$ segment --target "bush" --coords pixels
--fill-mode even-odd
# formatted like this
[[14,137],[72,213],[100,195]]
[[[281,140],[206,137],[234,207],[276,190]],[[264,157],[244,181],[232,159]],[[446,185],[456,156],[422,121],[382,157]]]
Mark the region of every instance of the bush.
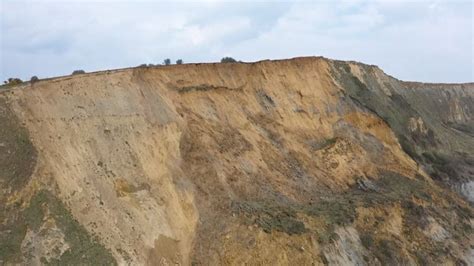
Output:
[[183,64],[183,60],[182,59],[178,59],[176,62],[176,64],[181,65],[179,64]]
[[230,57],[225,57],[221,59],[221,63],[235,63],[237,62],[234,58]]
[[171,64],[171,60],[168,58],[164,60],[163,63],[165,65],[170,65]]
[[5,83],[3,84],[10,86],[17,85],[23,83],[23,81],[21,79],[17,78],[8,78],[8,80],[3,82]]
[[87,73],[83,70],[74,70],[72,73],[72,75],[84,74]]
[[32,83],[39,81],[39,78],[36,76],[32,76],[30,80],[31,84]]
[[360,235],[360,239],[362,244],[366,249],[370,250],[370,249],[374,244],[374,240],[372,236],[368,233],[363,233]]
[[408,154],[411,158],[415,160],[419,160],[420,158],[420,157],[417,152],[415,147],[405,136],[401,135],[399,138],[399,142],[401,146],[403,151]]
[[147,64],[141,64],[137,67],[147,67]]

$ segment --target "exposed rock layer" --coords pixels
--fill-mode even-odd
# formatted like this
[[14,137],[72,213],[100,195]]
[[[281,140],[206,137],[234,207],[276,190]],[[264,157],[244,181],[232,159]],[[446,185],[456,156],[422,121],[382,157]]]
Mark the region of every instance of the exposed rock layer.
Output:
[[375,66],[317,58],[298,58],[289,60],[225,64],[199,64],[118,70],[57,78],[9,88],[0,93],[0,161],[1,208],[0,260],[7,263],[112,264],[298,264],[408,264],[473,263],[473,209],[466,199],[471,198],[474,173],[474,84],[426,84],[402,82],[387,75]]

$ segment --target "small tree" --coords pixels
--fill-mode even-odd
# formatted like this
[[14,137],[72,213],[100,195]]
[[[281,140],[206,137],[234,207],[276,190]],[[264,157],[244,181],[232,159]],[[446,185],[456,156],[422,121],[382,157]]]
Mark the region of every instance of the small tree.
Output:
[[74,70],[72,73],[72,75],[84,74],[87,73],[83,70]]
[[183,60],[182,59],[178,59],[176,62],[176,64],[181,65],[179,64],[183,64]]
[[171,60],[168,58],[164,60],[163,63],[165,65],[170,65],[171,64]]
[[225,57],[221,59],[221,63],[235,63],[237,62],[234,58],[230,57]]
[[8,80],[3,82],[5,83],[3,84],[8,85],[17,85],[23,83],[23,81],[21,79],[17,78],[8,78]]
[[32,83],[39,81],[39,78],[36,76],[32,76],[30,80],[31,84]]

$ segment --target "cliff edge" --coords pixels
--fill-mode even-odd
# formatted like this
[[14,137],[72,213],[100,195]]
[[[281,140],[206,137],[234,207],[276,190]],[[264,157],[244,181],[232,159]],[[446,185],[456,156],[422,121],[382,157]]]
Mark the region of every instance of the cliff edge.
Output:
[[312,57],[253,63],[193,64],[123,69],[48,79],[0,90],[0,263],[5,264],[164,264],[205,265],[226,264],[361,265],[474,264],[473,209],[474,187],[474,84],[427,84],[401,81],[387,75],[376,66]]

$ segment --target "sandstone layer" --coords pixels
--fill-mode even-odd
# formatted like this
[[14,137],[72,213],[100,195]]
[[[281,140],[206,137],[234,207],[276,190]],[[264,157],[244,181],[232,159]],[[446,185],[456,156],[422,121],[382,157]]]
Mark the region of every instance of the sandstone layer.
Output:
[[0,262],[7,264],[26,264],[213,265],[309,265],[313,264],[358,265],[474,264],[473,210],[474,152],[474,84],[429,84],[401,81],[389,76],[377,67],[363,64],[310,57],[252,63],[200,64],[134,68],[60,77],[0,89]]

